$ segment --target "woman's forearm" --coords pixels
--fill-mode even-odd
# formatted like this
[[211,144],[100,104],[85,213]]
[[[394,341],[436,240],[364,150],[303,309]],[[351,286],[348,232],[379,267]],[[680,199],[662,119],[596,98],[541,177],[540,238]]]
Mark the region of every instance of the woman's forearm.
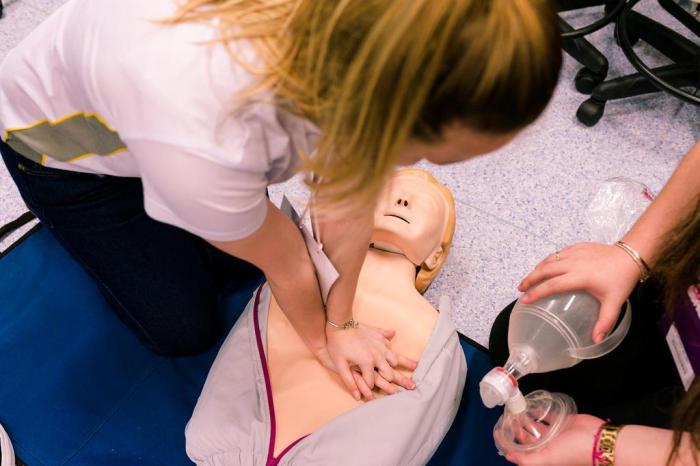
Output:
[[700,195],[700,143],[696,143],[679,165],[659,195],[625,236],[623,240],[637,250],[650,266],[654,264],[665,241],[666,235],[691,211]]
[[264,223],[255,233],[244,239],[225,242],[210,241],[210,243],[227,253],[252,263],[264,272],[279,306],[295,329],[310,349],[317,350],[325,348],[325,315],[315,271],[302,236],[297,226],[273,205],[269,203],[266,217]]
[[335,219],[320,222],[321,238],[324,245],[324,250],[340,274],[339,278],[332,288],[326,306],[329,319],[335,322],[345,322],[352,318],[352,307],[358,279],[368,249],[373,223],[374,206],[367,206],[363,213],[343,220]]
[[[621,430],[618,436],[615,449],[615,466],[666,466],[672,447],[673,434],[671,430],[634,425],[628,425]],[[696,453],[691,445],[689,434],[684,434],[677,456],[669,466],[689,466],[694,465],[693,457]]]
[[314,268],[309,257],[300,263],[293,269],[286,272],[280,269],[275,273],[267,275],[270,286],[277,302],[287,318],[301,338],[314,353],[324,348],[326,344],[325,331],[325,315]]

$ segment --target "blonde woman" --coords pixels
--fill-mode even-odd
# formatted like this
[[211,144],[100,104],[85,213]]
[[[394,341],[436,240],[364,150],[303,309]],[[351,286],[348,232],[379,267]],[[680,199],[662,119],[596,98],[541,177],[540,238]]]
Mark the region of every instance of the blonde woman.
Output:
[[[391,330],[353,324],[351,305],[371,232],[373,205],[386,177],[397,164],[411,164],[422,158],[438,164],[458,162],[502,146],[543,111],[556,83],[561,59],[554,6],[545,0],[188,0],[176,5],[172,0],[70,0],[7,56],[0,69],[0,125],[3,159],[25,202],[94,278],[115,312],[153,350],[164,355],[186,355],[206,350],[218,336],[217,313],[221,291],[237,287],[261,269],[282,309],[319,361],[338,371],[353,396],[369,395],[377,376],[411,389],[413,382],[392,369],[400,365],[411,369],[415,363],[390,351]],[[266,199],[266,186],[283,181],[301,170],[321,207],[320,228],[326,252],[340,273],[324,310],[314,270],[298,228]]]

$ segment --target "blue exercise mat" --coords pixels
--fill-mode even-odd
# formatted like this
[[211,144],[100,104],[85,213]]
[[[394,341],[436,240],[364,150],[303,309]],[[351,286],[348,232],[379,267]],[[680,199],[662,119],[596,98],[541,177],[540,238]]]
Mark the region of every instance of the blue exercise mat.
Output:
[[[162,358],[146,350],[113,314],[90,279],[53,238],[46,228],[41,227],[0,258],[0,419],[13,441],[17,455],[29,466],[69,465],[132,466],[168,466],[191,465],[185,453],[184,429],[217,351],[218,345],[202,356],[183,358]],[[484,409],[479,400],[478,381],[491,367],[486,352],[463,338],[462,345],[468,360],[468,379],[457,420],[430,464],[437,465],[501,465],[507,463],[495,453],[491,432],[500,412]],[[232,325],[247,303],[257,282],[230,296],[226,303],[227,325]]]

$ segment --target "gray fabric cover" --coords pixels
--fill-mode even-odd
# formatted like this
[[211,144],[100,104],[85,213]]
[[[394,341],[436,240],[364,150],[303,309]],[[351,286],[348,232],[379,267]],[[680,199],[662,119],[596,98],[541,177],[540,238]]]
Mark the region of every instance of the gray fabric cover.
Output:
[[[271,433],[273,424],[268,406],[265,370],[261,361],[256,334],[256,320],[259,326],[260,344],[264,351],[270,292],[268,285],[264,285],[251,300],[224,343],[211,369],[192,416],[186,428],[186,446],[189,457],[199,465],[225,466],[232,465],[414,465],[425,464],[436,450],[450,426],[457,412],[466,377],[466,363],[450,313],[447,301],[441,301],[439,318],[413,377],[417,387],[415,391],[405,391],[367,403],[337,417],[301,440],[277,458],[271,457]],[[257,295],[259,299],[256,318],[255,305]]]

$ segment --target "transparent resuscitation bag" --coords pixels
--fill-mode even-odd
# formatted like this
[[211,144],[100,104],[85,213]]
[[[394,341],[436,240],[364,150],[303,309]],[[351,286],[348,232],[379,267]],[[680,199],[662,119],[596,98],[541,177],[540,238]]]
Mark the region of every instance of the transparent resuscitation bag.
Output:
[[593,343],[592,331],[598,317],[600,303],[592,296],[586,292],[558,293],[528,305],[517,301],[511,314],[508,335],[509,357],[505,365],[491,370],[481,381],[480,388],[482,400],[487,407],[505,404],[517,388],[517,380],[529,373],[543,373],[570,367],[585,359],[594,359],[607,354],[619,345],[626,335],[631,324],[631,312],[629,302],[625,304],[622,316],[616,328],[599,343]]
[[[505,365],[491,370],[480,382],[481,399],[487,407],[505,405],[504,413],[494,428],[494,438],[500,452],[533,451],[542,447],[566,427],[576,412],[575,402],[568,395],[538,390],[523,397],[518,387],[518,379],[529,373],[542,373],[570,367],[583,360],[598,358],[614,350],[624,339],[631,324],[631,306],[629,301],[624,304],[617,326],[599,343],[593,343],[592,330],[598,318],[601,303],[583,290],[552,295],[531,304],[516,302],[510,318],[508,339],[509,357]],[[654,198],[646,185],[624,178],[613,178],[603,183],[587,210],[587,218],[594,240],[609,243],[614,242],[625,234]]]

